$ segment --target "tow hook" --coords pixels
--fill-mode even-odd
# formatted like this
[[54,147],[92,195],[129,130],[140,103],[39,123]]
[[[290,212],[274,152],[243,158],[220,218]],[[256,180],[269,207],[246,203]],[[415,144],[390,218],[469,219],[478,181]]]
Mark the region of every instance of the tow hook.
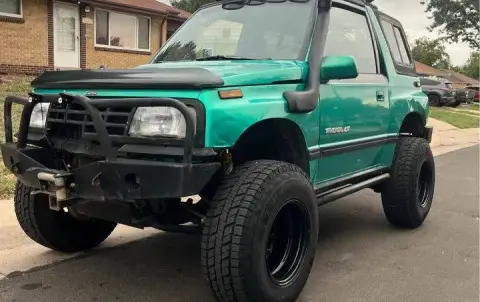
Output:
[[49,205],[52,210],[57,210],[57,211],[61,210],[62,206],[62,201],[67,200],[67,191],[65,185],[65,178],[61,176],[51,173],[44,172],[40,172],[37,176],[39,180],[46,181],[54,184],[55,188],[55,199],[50,198]]

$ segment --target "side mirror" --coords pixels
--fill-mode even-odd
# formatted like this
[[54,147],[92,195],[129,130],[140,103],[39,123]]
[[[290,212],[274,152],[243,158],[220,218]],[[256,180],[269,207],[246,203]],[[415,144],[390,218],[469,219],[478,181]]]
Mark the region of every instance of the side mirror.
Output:
[[353,79],[358,77],[358,71],[357,67],[356,62],[353,56],[328,56],[323,59],[320,72],[321,82],[325,83],[331,80]]

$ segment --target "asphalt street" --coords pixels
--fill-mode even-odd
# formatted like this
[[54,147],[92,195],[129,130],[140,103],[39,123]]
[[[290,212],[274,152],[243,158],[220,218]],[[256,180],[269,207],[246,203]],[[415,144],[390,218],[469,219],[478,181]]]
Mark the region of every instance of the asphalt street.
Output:
[[[320,208],[320,234],[314,268],[299,301],[479,301],[479,147],[475,146],[436,157],[437,183],[433,207],[424,225],[420,229],[408,231],[395,229],[389,225],[384,217],[379,196],[371,191],[364,191]],[[94,251],[75,258],[61,261],[45,266],[32,268],[25,272],[10,273],[0,283],[0,301],[196,301],[213,301],[208,287],[202,278],[200,266],[200,240],[196,236],[164,233],[160,233],[131,243]]]

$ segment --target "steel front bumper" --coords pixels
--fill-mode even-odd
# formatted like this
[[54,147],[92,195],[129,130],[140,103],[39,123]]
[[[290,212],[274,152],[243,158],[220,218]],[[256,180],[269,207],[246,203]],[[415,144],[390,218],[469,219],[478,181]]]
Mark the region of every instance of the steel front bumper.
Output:
[[[176,108],[184,115],[186,122],[186,133],[184,149],[182,160],[177,162],[167,162],[123,158],[117,157],[117,151],[112,146],[104,121],[95,106],[95,101],[82,96],[62,94],[52,98],[33,95],[30,99],[13,97],[9,97],[5,100],[4,117],[6,142],[1,146],[2,155],[5,166],[22,182],[38,191],[56,195],[58,199],[72,199],[79,198],[89,200],[129,200],[180,197],[198,194],[220,167],[219,162],[192,163],[193,143],[195,136],[195,127],[194,120],[186,106],[182,102],[172,99],[137,99],[101,100],[116,106],[170,106]],[[103,160],[84,165],[70,171],[58,170],[53,158],[51,149],[26,146],[30,117],[34,106],[41,102],[57,102],[60,95],[64,101],[77,103],[85,107],[92,119],[95,128],[100,138]],[[24,104],[17,143],[13,142],[11,114],[12,103]]]

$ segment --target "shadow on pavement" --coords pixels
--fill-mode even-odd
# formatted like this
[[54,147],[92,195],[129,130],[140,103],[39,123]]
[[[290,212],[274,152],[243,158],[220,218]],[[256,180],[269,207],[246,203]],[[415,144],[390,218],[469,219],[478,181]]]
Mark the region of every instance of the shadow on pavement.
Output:
[[[70,301],[149,301],[214,301],[210,290],[201,273],[200,258],[200,236],[165,233],[160,233],[142,240],[111,248],[93,251],[78,257],[10,279],[6,288],[0,284],[0,296],[4,296],[2,301],[29,301],[30,297],[36,301],[52,301],[62,297]],[[391,230],[379,213],[366,209],[360,196],[355,196],[355,202],[342,202],[320,209],[320,233],[317,258],[339,243],[367,237],[374,237]],[[369,203],[380,201],[374,194],[366,194]],[[315,263],[316,271],[322,275],[322,266],[329,262],[319,265]],[[13,282],[20,277],[23,282]],[[67,298],[64,293],[74,293]],[[331,259],[330,265],[334,265],[335,261]]]

